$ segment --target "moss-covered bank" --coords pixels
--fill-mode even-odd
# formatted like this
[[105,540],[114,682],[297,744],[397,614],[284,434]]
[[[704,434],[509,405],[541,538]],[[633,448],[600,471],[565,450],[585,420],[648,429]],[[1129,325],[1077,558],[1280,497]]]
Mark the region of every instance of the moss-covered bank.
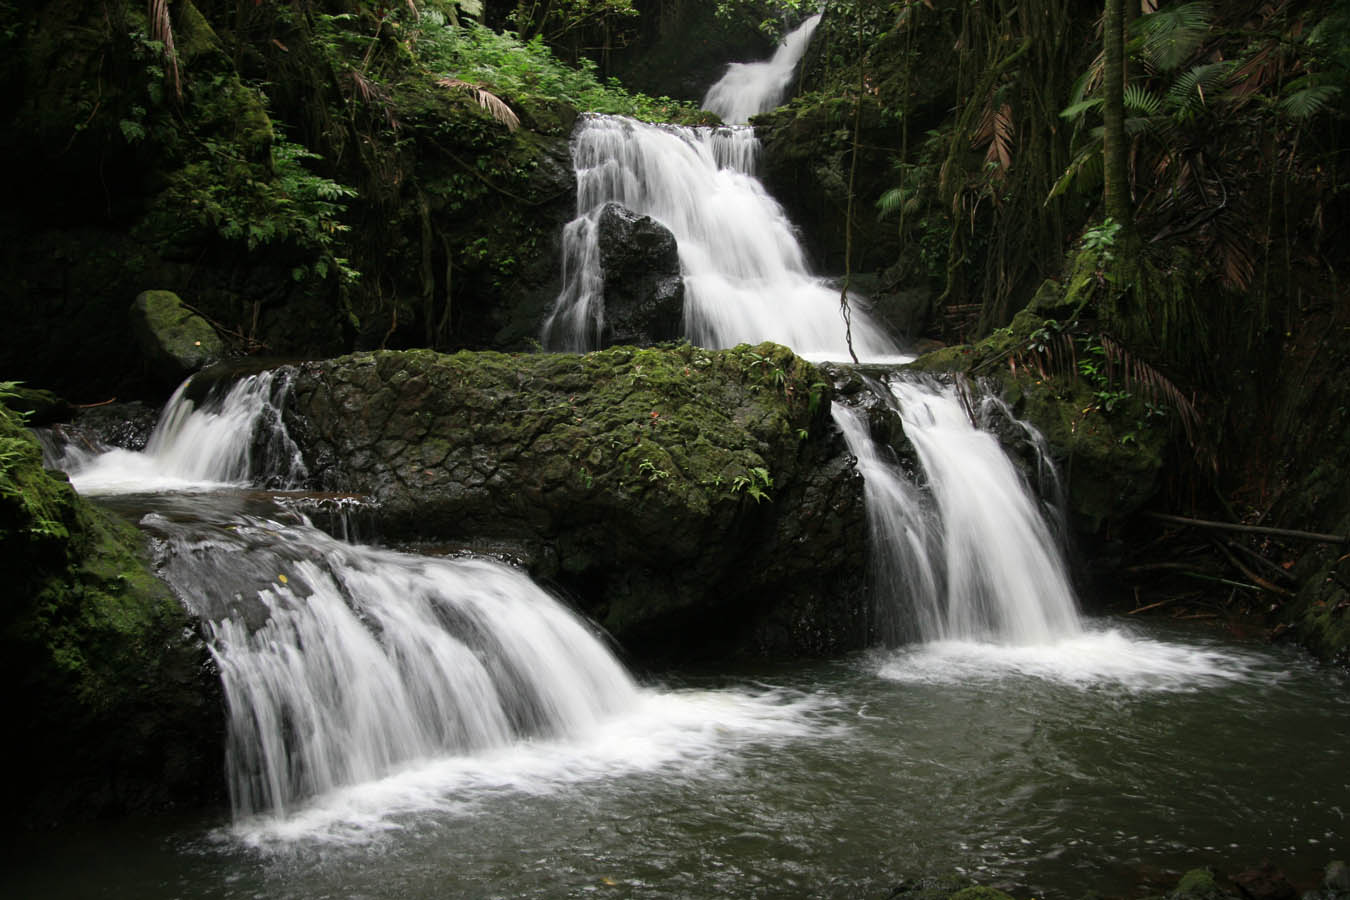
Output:
[[220,715],[216,679],[206,651],[182,605],[147,567],[143,537],[130,525],[84,502],[62,477],[42,470],[39,445],[7,409],[0,405],[0,577],[7,587],[0,619],[0,680],[11,730],[7,756],[17,776],[10,781],[16,803],[9,827],[37,827],[59,819],[94,817],[201,801],[219,792]]

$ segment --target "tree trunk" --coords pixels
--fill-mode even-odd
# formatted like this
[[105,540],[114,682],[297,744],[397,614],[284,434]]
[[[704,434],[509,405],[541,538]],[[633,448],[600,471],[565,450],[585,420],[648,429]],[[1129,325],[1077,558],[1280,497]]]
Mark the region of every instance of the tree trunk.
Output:
[[1127,143],[1124,128],[1123,94],[1124,90],[1124,0],[1105,0],[1103,28],[1104,69],[1103,73],[1104,175],[1104,199],[1106,214],[1128,229],[1131,219],[1131,205],[1127,169]]

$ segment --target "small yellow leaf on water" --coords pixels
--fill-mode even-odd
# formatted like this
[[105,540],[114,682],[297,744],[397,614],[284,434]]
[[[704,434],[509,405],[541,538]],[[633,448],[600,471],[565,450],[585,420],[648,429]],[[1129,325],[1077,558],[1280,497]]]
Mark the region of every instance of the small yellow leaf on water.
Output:
[[280,574],[277,576],[279,582],[283,584],[289,583],[287,578],[284,574]]
[[615,880],[609,877],[602,877],[602,883],[607,886],[616,886],[619,884]]
[[196,346],[200,347],[201,345],[201,341],[194,341],[194,346]]

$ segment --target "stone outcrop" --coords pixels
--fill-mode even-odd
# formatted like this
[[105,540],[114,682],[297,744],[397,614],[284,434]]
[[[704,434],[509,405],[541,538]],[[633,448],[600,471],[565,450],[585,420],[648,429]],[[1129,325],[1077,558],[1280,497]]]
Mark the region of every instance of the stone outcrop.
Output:
[[163,381],[176,383],[188,375],[223,357],[225,351],[224,344],[208,322],[185,306],[177,295],[169,291],[153,290],[143,292],[137,296],[131,307],[132,331],[154,376]]
[[605,329],[602,339],[605,346],[624,345],[646,346],[680,338],[684,296],[684,288],[675,236],[664,226],[649,216],[638,214],[619,204],[611,202],[602,209],[598,223],[598,249],[604,276]]
[[867,530],[860,481],[827,412],[832,388],[817,369],[776,344],[717,351],[686,346],[641,350],[618,348],[586,355],[401,352],[366,353],[298,366],[287,416],[319,488],[367,493],[376,499],[384,535],[500,551],[525,561],[534,575],[560,588],[634,653],[670,657],[758,651],[820,653],[864,644],[867,624],[859,599]]

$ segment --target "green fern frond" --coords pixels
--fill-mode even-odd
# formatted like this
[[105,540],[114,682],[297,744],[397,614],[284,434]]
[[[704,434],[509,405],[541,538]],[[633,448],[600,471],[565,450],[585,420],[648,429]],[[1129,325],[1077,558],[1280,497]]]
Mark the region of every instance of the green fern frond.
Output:
[[1146,62],[1157,70],[1167,72],[1179,68],[1193,55],[1209,32],[1214,16],[1211,3],[1199,2],[1184,3],[1137,18],[1132,27],[1136,37],[1134,43]]
[[903,187],[894,187],[884,192],[875,203],[878,211],[878,218],[883,219],[893,214],[906,206],[912,192]]

